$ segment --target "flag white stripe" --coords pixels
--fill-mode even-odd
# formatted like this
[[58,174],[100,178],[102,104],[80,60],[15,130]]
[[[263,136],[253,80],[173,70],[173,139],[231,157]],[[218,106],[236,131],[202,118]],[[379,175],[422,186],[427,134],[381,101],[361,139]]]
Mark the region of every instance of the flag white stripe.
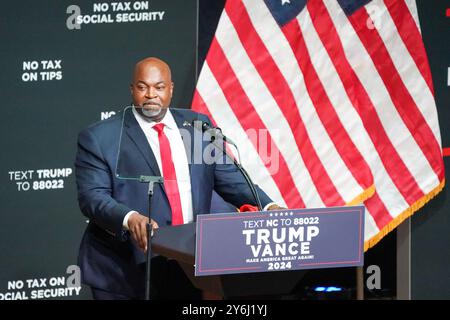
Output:
[[[224,50],[225,55],[248,97],[265,126],[269,131],[278,130],[283,133],[282,138],[274,139],[276,145],[284,157],[293,177],[303,176],[302,181],[294,179],[294,182],[302,198],[307,206],[323,205],[322,201],[297,148],[292,148],[296,143],[291,130],[286,120],[278,107],[274,108],[277,104],[265,85],[243,47],[233,26],[226,13],[224,13],[221,26],[216,32],[216,38],[219,44]],[[270,113],[266,112],[270,109]]]
[[[341,39],[345,37],[354,39],[353,41],[344,43],[344,49],[350,64],[365,88],[369,96],[382,123],[385,132],[394,145],[399,156],[423,191],[429,187],[421,181],[417,181],[417,177],[420,177],[422,168],[426,165],[429,165],[421,150],[414,140],[410,132],[404,123],[395,106],[377,70],[362,43],[358,39],[352,26],[345,14],[337,4],[330,5],[333,1],[326,1],[337,31]],[[361,57],[366,57],[363,62]]]
[[[378,154],[373,152],[375,148],[372,143],[369,136],[364,128],[360,115],[356,111],[346,92],[344,86],[326,49],[323,45],[315,29],[311,28],[308,33],[303,31],[305,42],[309,52],[315,52],[311,56],[312,65],[315,69],[322,84],[343,126],[348,133],[350,138],[361,153],[368,164],[378,160],[382,167]],[[311,17],[308,13],[308,19],[306,23],[312,25]]]
[[364,229],[365,229],[364,233],[364,237],[366,240],[371,238],[377,234],[380,230],[377,225],[369,209],[367,208],[365,208],[365,217],[364,224],[365,222]]
[[405,0],[406,5],[408,8],[420,33],[421,33],[421,28],[417,9],[416,2],[415,0]]
[[[199,79],[197,87],[198,92],[207,106],[213,118],[216,122],[218,126],[222,128],[225,135],[230,137],[236,143],[240,150],[245,150],[245,152],[241,152],[242,162],[243,167],[247,170],[251,178],[256,184],[264,186],[264,191],[275,201],[281,205],[287,206],[276,184],[270,174],[268,170],[262,162],[260,157],[256,156],[257,150],[248,138],[245,131],[236,117],[224,95],[216,79],[210,69],[207,61],[205,61]],[[277,134],[276,132],[270,134]]]
[[[345,14],[341,9],[337,2],[330,0],[325,0],[325,4],[342,42],[345,52],[349,62],[355,71],[373,102],[375,106],[380,104],[382,100],[378,98],[371,88],[376,88],[381,85],[384,89],[384,85],[381,80],[368,55],[361,51],[365,50],[360,42],[354,40],[358,39],[350,23],[347,19]],[[374,177],[375,184],[380,198],[390,213],[399,212],[398,209],[405,210],[408,206],[408,204],[395,186],[388,173],[384,167],[374,146],[371,144],[372,152],[362,154],[367,161],[373,160],[370,163]],[[361,61],[361,57],[367,57],[365,62]],[[391,100],[389,96],[385,94],[385,98]],[[377,77],[377,82],[371,81]],[[406,130],[408,136],[410,132]],[[376,154],[376,159],[372,156]],[[359,151],[366,152],[364,149]],[[370,94],[372,90],[372,97]]]
[[[311,142],[327,173],[337,189],[344,201],[349,202],[359,195],[364,191],[359,185],[351,173],[346,166],[325,129],[310,98],[305,84],[303,75],[297,63],[296,58],[287,40],[273,19],[267,7],[263,5],[257,6],[252,5],[252,0],[247,0],[243,1],[255,29],[271,55],[287,83],[292,94],[296,102],[299,113],[307,131]],[[308,11],[304,10],[300,15],[304,15]]]
[[[309,11],[305,9],[305,14],[299,23],[310,57],[312,65],[316,72],[319,80],[323,85],[325,91],[342,125],[348,133],[349,137],[365,159],[367,164],[371,163],[374,156],[377,156],[369,152],[368,146],[371,145],[371,141],[365,130],[362,130],[363,127],[361,119],[348,98],[344,87],[331,60],[326,49],[323,45],[314,27]],[[336,169],[340,170],[338,166]],[[358,137],[358,139],[353,138]]]
[[377,0],[373,2],[381,8],[380,17],[382,21],[377,29],[379,34],[383,41],[398,72],[405,86],[410,93],[416,105],[423,115],[425,120],[432,131],[437,141],[440,141],[440,133],[437,118],[437,113],[433,95],[426,82],[408,51],[403,41],[387,8],[381,0]]

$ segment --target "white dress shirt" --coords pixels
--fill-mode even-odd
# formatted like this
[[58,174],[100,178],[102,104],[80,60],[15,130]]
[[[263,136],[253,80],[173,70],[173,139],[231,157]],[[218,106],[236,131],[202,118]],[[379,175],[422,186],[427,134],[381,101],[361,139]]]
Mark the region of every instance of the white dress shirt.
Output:
[[[165,125],[164,132],[169,141],[177,179],[177,184],[179,189],[183,218],[184,223],[188,223],[193,221],[193,216],[192,195],[188,160],[185,147],[178,127],[173,117],[169,108],[165,116],[159,123],[163,123]],[[158,132],[152,128],[158,123],[152,121],[148,121],[143,117],[133,108],[133,113],[145,135],[157,162],[161,175],[163,175],[158,136]],[[129,211],[125,217],[123,223],[123,227],[128,230],[128,218],[134,211]]]

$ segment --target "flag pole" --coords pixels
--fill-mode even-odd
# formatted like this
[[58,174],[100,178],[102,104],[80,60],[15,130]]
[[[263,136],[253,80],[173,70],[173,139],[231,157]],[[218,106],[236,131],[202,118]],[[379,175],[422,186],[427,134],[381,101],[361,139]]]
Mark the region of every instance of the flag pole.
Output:
[[364,300],[364,281],[363,268],[361,265],[360,267],[356,267],[356,299],[359,300]]

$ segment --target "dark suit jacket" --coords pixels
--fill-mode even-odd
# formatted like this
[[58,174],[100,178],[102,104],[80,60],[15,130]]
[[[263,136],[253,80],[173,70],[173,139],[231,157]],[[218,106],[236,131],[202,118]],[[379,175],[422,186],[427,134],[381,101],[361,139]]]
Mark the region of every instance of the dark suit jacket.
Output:
[[[78,262],[81,268],[84,283],[97,288],[136,297],[142,296],[144,285],[144,275],[142,265],[145,261],[145,256],[132,240],[128,232],[123,230],[123,220],[128,211],[135,210],[143,214],[148,214],[148,184],[132,180],[119,179],[116,175],[125,176],[150,175],[157,176],[161,174],[151,149],[143,132],[130,109],[111,118],[94,124],[79,133],[78,150],[75,164],[79,206],[84,215],[90,219],[81,243]],[[227,201],[238,207],[245,203],[254,203],[252,195],[243,177],[233,164],[208,163],[188,163],[191,181],[194,221],[197,214],[209,214],[213,189]],[[183,125],[186,121],[190,123],[195,119],[211,123],[206,116],[186,109],[170,109],[179,128],[187,131],[191,135],[182,135],[188,158],[193,159],[194,152],[202,152],[209,142],[204,141],[199,145],[194,143],[193,139],[196,129],[190,126]],[[160,226],[171,225],[171,210],[163,185],[155,184],[151,207],[151,216]],[[263,206],[271,202],[270,198],[258,188],[257,189]]]

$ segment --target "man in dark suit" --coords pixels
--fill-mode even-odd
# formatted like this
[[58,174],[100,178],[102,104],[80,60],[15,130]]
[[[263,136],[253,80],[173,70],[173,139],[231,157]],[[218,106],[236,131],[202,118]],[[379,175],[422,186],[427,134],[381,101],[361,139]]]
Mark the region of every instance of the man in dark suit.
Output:
[[[169,108],[174,87],[169,66],[158,58],[147,58],[137,63],[130,88],[134,107],[106,120],[93,124],[79,134],[77,155],[75,163],[79,205],[84,215],[90,219],[80,246],[79,262],[82,272],[83,282],[91,287],[95,299],[142,299],[144,295],[145,255],[147,248],[147,237],[146,228],[149,218],[153,227],[195,222],[195,215],[210,212],[213,189],[230,203],[237,207],[247,203],[255,204],[252,195],[243,177],[233,164],[207,161],[195,154],[194,127],[184,124],[198,120],[211,123],[206,116],[189,110]],[[152,298],[193,298],[199,293],[194,290],[178,290],[170,287],[186,287],[190,285],[175,262],[160,257],[152,258]],[[123,180],[119,176],[142,174],[164,177],[164,185],[155,184],[151,212],[148,212],[148,185],[134,180]],[[278,208],[263,191],[257,188],[262,205],[269,209]],[[202,154],[207,144],[204,140],[200,149]]]

